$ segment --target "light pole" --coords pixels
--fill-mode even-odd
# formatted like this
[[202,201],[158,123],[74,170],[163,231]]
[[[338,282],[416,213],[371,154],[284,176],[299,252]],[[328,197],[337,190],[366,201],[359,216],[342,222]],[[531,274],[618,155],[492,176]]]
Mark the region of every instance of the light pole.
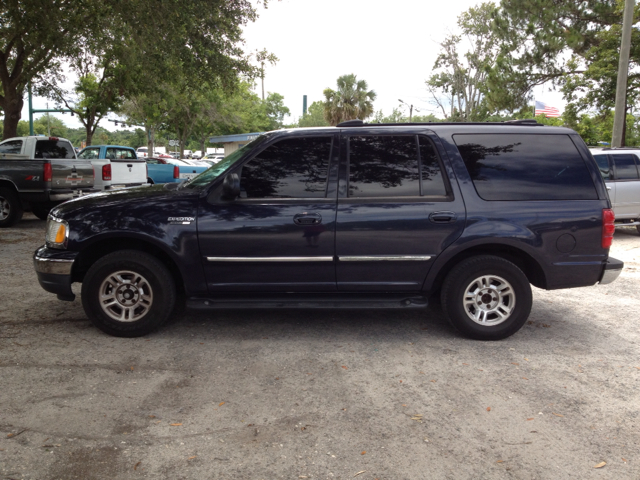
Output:
[[[413,122],[412,121],[413,104],[408,104],[402,100],[400,99],[398,99],[399,102],[409,107],[410,109],[409,123]],[[416,112],[420,112],[421,111],[416,108]]]

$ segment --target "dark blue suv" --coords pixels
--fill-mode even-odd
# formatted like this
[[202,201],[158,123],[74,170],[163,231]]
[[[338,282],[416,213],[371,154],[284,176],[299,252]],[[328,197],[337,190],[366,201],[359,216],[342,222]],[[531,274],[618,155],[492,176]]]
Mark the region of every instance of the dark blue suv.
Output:
[[33,257],[41,286],[64,300],[73,300],[72,282],[82,282],[82,302],[88,317],[100,328],[111,335],[139,337],[159,327],[170,317],[179,299],[195,309],[295,307],[314,308],[424,308],[432,295],[439,294],[446,316],[461,333],[476,339],[501,339],[513,334],[526,322],[532,303],[531,285],[548,290],[613,282],[624,265],[608,256],[614,229],[610,202],[599,169],[581,138],[570,129],[543,126],[531,121],[495,124],[414,124],[380,125],[351,121],[332,127],[275,131],[263,135],[190,181],[93,195],[68,202],[53,210],[48,220],[46,244]]

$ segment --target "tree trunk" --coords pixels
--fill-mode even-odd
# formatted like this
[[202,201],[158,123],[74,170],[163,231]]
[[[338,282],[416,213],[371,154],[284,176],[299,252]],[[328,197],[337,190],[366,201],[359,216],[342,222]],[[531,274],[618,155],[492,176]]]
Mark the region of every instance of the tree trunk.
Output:
[[203,137],[201,140],[201,158],[204,158],[206,154],[206,148],[205,150],[206,141],[206,137]]
[[152,157],[154,156],[155,142],[155,133],[153,128],[151,127],[145,127],[146,130],[148,138],[148,158]]
[[4,115],[4,121],[3,140],[8,138],[17,137],[17,126],[21,118],[21,114],[24,102],[22,95],[15,90],[11,90],[5,93],[4,98],[0,105],[2,108]]
[[87,130],[86,139],[86,147],[88,147],[92,145],[92,141],[93,133],[92,134],[90,130]]

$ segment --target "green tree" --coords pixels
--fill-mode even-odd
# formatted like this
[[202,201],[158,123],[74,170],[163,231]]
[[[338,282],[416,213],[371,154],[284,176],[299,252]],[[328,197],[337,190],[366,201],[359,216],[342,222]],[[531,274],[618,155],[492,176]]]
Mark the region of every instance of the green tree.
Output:
[[269,130],[274,130],[282,128],[284,124],[284,117],[290,115],[290,109],[284,105],[284,96],[277,93],[269,92],[264,104],[265,111],[267,116],[271,121],[271,125],[269,126]]
[[[435,104],[441,111],[445,118],[457,121],[483,121],[490,113],[485,97],[487,89],[486,83],[488,72],[499,54],[499,39],[491,29],[491,20],[497,10],[493,3],[483,3],[462,13],[458,18],[457,23],[462,35],[450,35],[440,44],[441,49],[433,68],[434,73],[427,79],[426,84]],[[470,47],[465,53],[461,53],[460,43],[464,40]]]
[[[241,75],[255,75],[256,71],[241,48],[243,26],[256,19],[256,12],[249,0],[239,0],[215,2],[208,0],[130,0],[123,2],[116,0],[85,0],[78,2],[63,0],[0,0],[0,106],[5,113],[3,136],[13,136],[20,118],[26,86],[30,81],[42,92],[59,81],[62,61],[75,58],[90,44],[102,44],[103,53],[89,52],[100,57],[109,56],[109,64],[121,79],[129,80],[127,94],[137,95],[154,89],[157,83],[170,81],[178,73],[184,74],[194,83],[204,78],[226,90],[234,90]],[[44,16],[43,12],[56,12]]]
[[323,102],[316,101],[311,104],[308,108],[306,113],[301,117],[299,118],[297,126],[300,127],[309,127],[330,126],[324,116],[324,106]]
[[[614,102],[623,7],[624,2],[616,0],[586,0],[578,2],[559,2],[551,0],[502,0],[494,18],[492,26],[502,43],[501,52],[489,74],[489,101],[496,108],[514,111],[530,103],[532,87],[549,83],[561,89],[569,103],[565,116],[569,126],[575,126],[581,112],[587,110],[606,112]],[[628,104],[635,105],[638,100],[637,94],[640,78],[633,70],[640,60],[640,39],[638,29],[634,28],[630,64],[632,72],[630,77]],[[639,18],[640,9],[636,7],[635,23]]]
[[323,93],[325,97],[324,108],[324,114],[325,118],[331,125],[335,125],[346,120],[357,119],[365,120],[374,113],[373,104],[377,96],[374,90],[368,91],[368,83],[364,80],[358,80],[355,74],[342,75],[337,80],[337,90],[335,91],[330,88],[325,89]]

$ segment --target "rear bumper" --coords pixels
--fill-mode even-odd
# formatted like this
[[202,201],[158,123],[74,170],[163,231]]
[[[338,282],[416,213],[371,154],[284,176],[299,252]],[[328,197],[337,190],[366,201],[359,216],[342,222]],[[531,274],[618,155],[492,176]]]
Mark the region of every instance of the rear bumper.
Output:
[[72,252],[56,250],[45,247],[40,247],[34,254],[33,261],[38,280],[41,286],[45,291],[56,294],[60,300],[74,300],[75,296],[72,291],[71,287],[72,281],[72,270],[77,252]]
[[604,267],[603,272],[600,278],[599,283],[603,285],[609,284],[616,280],[622,271],[624,264],[622,261],[610,257]]

